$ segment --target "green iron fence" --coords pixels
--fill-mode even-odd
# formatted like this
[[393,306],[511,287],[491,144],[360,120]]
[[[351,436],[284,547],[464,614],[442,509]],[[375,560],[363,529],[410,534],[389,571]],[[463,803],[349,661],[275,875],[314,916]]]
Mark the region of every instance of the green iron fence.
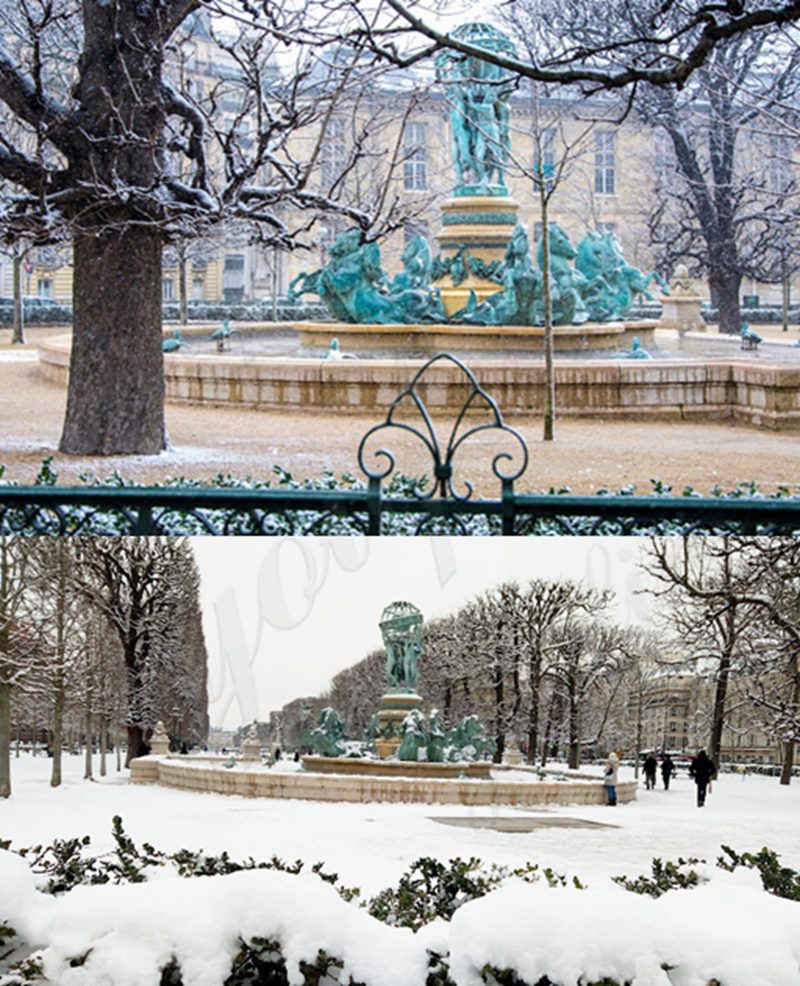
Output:
[[[529,464],[529,451],[521,434],[506,423],[495,401],[482,389],[470,369],[450,354],[439,354],[425,363],[391,404],[385,420],[369,429],[360,442],[357,459],[364,478],[343,489],[282,489],[104,486],[63,487],[42,485],[0,487],[0,532],[56,535],[165,534],[258,535],[320,534],[477,534],[481,535],[699,533],[788,534],[800,531],[800,497],[787,495],[769,498],[754,495],[733,497],[531,494],[514,489]],[[461,375],[465,398],[446,437],[442,442],[421,393],[425,376],[435,364],[451,366]],[[476,437],[492,439],[491,473],[500,493],[495,498],[477,497],[470,480],[457,478],[458,455]],[[381,441],[400,434],[408,441],[419,442],[430,457],[430,482],[391,479],[396,470],[396,455]]]

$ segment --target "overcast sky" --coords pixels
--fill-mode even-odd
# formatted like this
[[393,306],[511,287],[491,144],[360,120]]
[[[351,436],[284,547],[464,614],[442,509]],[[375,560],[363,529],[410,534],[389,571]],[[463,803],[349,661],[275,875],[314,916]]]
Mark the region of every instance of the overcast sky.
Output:
[[616,618],[623,623],[647,621],[651,608],[650,597],[634,593],[645,581],[637,565],[644,540],[619,538],[559,538],[488,538],[289,538],[285,539],[197,538],[192,542],[201,574],[201,597],[209,659],[209,691],[211,724],[231,728],[268,714],[297,696],[320,694],[336,673],[382,645],[378,623],[383,608],[395,600],[406,600],[418,606],[426,620],[451,613],[479,592],[509,578],[569,577],[616,590]]

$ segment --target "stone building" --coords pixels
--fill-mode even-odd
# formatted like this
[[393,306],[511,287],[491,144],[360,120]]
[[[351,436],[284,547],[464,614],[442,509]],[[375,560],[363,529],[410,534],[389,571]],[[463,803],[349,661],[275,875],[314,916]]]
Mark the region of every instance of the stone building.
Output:
[[[629,263],[648,271],[655,263],[646,220],[656,195],[670,195],[672,156],[664,135],[641,126],[632,112],[617,125],[602,102],[557,95],[539,99],[523,84],[511,99],[511,150],[507,178],[510,193],[520,206],[519,216],[533,243],[541,230],[537,190],[531,175],[540,155],[544,173],[555,177],[567,160],[552,201],[550,219],[563,225],[574,242],[590,229],[617,234]],[[397,273],[404,244],[417,232],[434,239],[440,223],[440,205],[453,187],[450,109],[443,92],[421,74],[388,73],[382,87],[355,101],[342,100],[327,125],[317,164],[316,187],[323,194],[347,165],[355,142],[363,145],[367,155],[350,170],[335,194],[357,207],[383,195],[404,221],[380,244],[386,272]],[[235,302],[283,295],[296,275],[319,266],[346,222],[332,214],[311,233],[312,250],[288,252],[251,245],[232,227],[207,240],[175,245],[165,251],[162,285],[164,301],[178,300],[180,275],[184,272],[189,300]],[[237,73],[241,72],[231,54],[215,43],[199,15],[186,38],[173,52],[172,76],[185,90],[200,98],[212,91],[220,124],[239,127],[242,142],[250,139],[249,121],[238,119]],[[25,293],[69,302],[72,290],[72,274],[67,251],[31,250],[26,270]],[[289,143],[292,156],[307,160],[319,137],[318,129],[298,131]],[[771,304],[780,302],[781,285],[758,285],[748,281],[742,291]],[[7,258],[0,258],[0,295],[11,294],[11,269]],[[702,298],[708,299],[707,285],[701,281],[694,283]],[[289,222],[300,217],[288,208],[282,217]]]

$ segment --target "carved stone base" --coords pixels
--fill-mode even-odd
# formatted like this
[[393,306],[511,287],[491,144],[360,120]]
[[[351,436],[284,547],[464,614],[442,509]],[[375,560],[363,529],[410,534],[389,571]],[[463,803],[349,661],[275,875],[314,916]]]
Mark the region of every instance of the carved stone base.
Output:
[[402,742],[401,728],[406,715],[413,710],[422,708],[422,698],[415,693],[403,692],[405,693],[391,693],[384,695],[381,699],[381,706],[378,716],[379,728],[383,730],[391,726],[395,731],[393,735],[376,739],[376,749],[381,760],[387,759],[395,754]]
[[701,314],[701,299],[697,296],[692,297],[666,296],[662,299],[662,313],[658,327],[675,329],[682,331],[698,331],[703,332],[707,329],[706,324]]
[[[442,225],[437,237],[441,253],[446,257],[452,257],[462,246],[466,246],[469,254],[488,264],[493,260],[502,260],[516,226],[519,204],[509,196],[476,195],[472,196],[454,196],[442,204]],[[471,274],[457,286],[447,276],[434,284],[440,291],[445,311],[449,317],[466,305],[472,289],[478,303],[500,290],[501,284]]]

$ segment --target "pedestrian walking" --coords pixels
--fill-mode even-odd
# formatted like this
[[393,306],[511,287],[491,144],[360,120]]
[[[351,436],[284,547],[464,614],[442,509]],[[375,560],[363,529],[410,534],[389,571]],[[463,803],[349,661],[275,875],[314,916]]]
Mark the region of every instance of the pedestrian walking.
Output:
[[645,785],[647,790],[651,790],[655,788],[656,783],[657,761],[654,753],[649,753],[645,759],[643,767],[645,778]]
[[693,759],[690,766],[690,775],[694,780],[697,787],[697,807],[703,807],[705,803],[705,798],[710,780],[716,776],[717,769],[713,761],[707,755],[705,751],[701,749]]
[[669,754],[665,753],[662,758],[661,769],[662,778],[665,790],[669,790],[670,782],[672,775],[676,772],[676,767]]
[[604,784],[606,792],[608,806],[616,806],[617,802],[617,798],[616,789],[618,777],[619,759],[616,753],[612,752],[609,755],[605,765],[604,778]]

